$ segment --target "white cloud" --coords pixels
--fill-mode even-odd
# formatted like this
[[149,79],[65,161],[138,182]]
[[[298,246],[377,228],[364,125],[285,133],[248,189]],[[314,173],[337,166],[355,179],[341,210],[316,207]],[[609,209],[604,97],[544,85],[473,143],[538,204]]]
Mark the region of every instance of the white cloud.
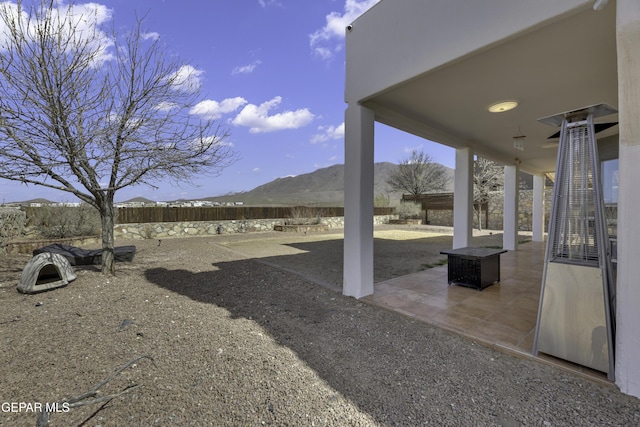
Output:
[[108,50],[114,43],[107,33],[99,30],[100,26],[110,21],[113,15],[113,11],[105,6],[95,3],[90,3],[74,5],[73,4],[67,5],[60,3],[56,12],[62,16],[59,16],[60,22],[67,22],[65,30],[69,32],[69,38],[73,32],[73,37],[80,41],[86,38],[86,40],[92,40],[91,47],[98,52],[98,58],[97,63],[114,58],[112,54],[108,53]]
[[261,168],[257,167],[255,168],[253,168],[252,171],[254,173],[258,173],[262,171]]
[[282,6],[281,2],[278,0],[258,0],[258,3],[264,8],[270,6]]
[[156,32],[148,32],[146,33],[142,33],[141,35],[141,39],[146,40],[157,40],[160,38],[160,34]]
[[164,101],[159,104],[155,106],[158,111],[166,112],[179,108],[179,104],[168,102],[164,102]]
[[249,74],[253,72],[257,66],[263,63],[259,60],[257,60],[252,63],[244,66],[238,66],[233,69],[231,74],[233,75],[240,74]]
[[[80,46],[87,46],[95,56],[95,63],[99,64],[114,57],[108,50],[115,44],[110,36],[99,28],[110,21],[113,15],[113,11],[105,6],[96,3],[76,4],[67,4],[60,2],[55,4],[49,17],[49,21],[54,27],[52,31],[59,31],[60,39],[68,42],[67,49],[71,49]],[[36,39],[38,30],[44,28],[42,22],[38,22],[35,17],[27,15],[30,8],[26,7],[19,16],[17,5],[13,2],[5,1],[0,6],[7,15],[13,15],[17,21],[21,22],[22,28],[27,28],[28,36]],[[6,36],[8,30],[4,24],[0,24],[0,49],[6,48],[7,41]]]
[[251,133],[258,133],[269,132],[287,129],[296,129],[307,125],[316,117],[306,108],[293,111],[287,111],[269,115],[270,110],[280,104],[283,99],[279,96],[276,97],[259,105],[250,104],[246,105],[238,115],[232,121],[233,125],[249,127]]
[[[334,54],[342,49],[341,42],[345,35],[345,28],[363,13],[381,0],[345,0],[344,13],[332,12],[326,16],[326,25],[310,35],[310,45],[316,55],[326,60],[332,58]],[[340,42],[334,42],[337,38]]]
[[199,70],[190,65],[184,65],[170,77],[170,80],[175,89],[184,92],[196,92],[202,87],[202,81],[201,76],[204,72],[203,70]]
[[[21,23],[20,25],[24,28],[26,28],[29,18],[26,12],[19,14],[17,6],[13,3],[8,2],[0,3],[0,7],[3,13],[8,16],[12,16],[14,20]],[[8,41],[6,35],[10,32],[4,22],[0,21],[0,46],[2,50],[6,50]]]
[[318,130],[320,133],[313,135],[311,139],[311,143],[314,144],[331,140],[343,139],[344,137],[345,126],[344,122],[337,126],[319,126]]
[[191,114],[199,115],[206,119],[213,120],[217,120],[224,114],[232,113],[242,106],[248,103],[243,97],[236,97],[234,98],[228,98],[219,102],[214,100],[204,100],[195,105],[190,111]]
[[[211,135],[201,138],[196,138],[189,142],[189,148],[194,151],[199,151],[205,149],[209,146],[223,146],[234,147],[233,143],[227,141],[223,138],[219,136],[215,135]],[[215,152],[211,152],[208,154],[215,157]]]
[[424,145],[422,144],[412,147],[406,146],[402,150],[406,153],[411,153],[414,151],[421,151],[424,149]]
[[328,60],[332,58],[334,56],[334,52],[331,50],[327,48],[320,47],[316,47],[314,50],[315,55],[319,57],[324,60]]

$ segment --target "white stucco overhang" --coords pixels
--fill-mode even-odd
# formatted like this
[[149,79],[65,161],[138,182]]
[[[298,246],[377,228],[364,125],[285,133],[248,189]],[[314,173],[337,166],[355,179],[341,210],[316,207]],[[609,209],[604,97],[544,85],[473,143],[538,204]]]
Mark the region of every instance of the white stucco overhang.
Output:
[[[376,121],[454,148],[470,147],[473,152],[507,165],[516,163],[516,157],[521,161],[520,170],[534,174],[554,172],[557,150],[553,143],[558,139],[547,139],[559,129],[537,122],[538,118],[595,104],[606,103],[618,109],[616,50],[616,3],[611,1],[601,10],[594,10],[594,0],[488,0],[481,2],[462,0],[383,0],[355,21],[347,31],[346,100],[350,105],[360,104],[374,111]],[[618,125],[598,134],[598,139],[608,142],[605,157],[616,157]],[[518,108],[502,113],[489,113],[487,106],[502,100],[516,100]],[[513,137],[520,133],[527,136],[523,152],[514,148]],[[596,122],[617,122],[617,115],[597,118]]]
[[[619,157],[617,264],[615,324],[615,382],[623,392],[640,398],[640,340],[636,329],[640,321],[640,287],[638,283],[637,254],[640,250],[640,229],[637,225],[640,196],[636,186],[640,179],[640,79],[640,1],[631,0],[382,0],[347,28],[345,99],[348,105],[345,114],[345,205],[344,294],[359,298],[373,293],[373,203],[374,121],[378,121],[456,149],[456,187],[454,199],[454,247],[466,246],[470,236],[472,203],[472,153],[478,154],[505,164],[505,219],[503,247],[514,250],[517,243],[517,170],[533,173],[540,204],[534,210],[534,223],[542,224],[542,197],[544,182],[540,174],[555,171],[557,149],[546,148],[557,128],[539,123],[537,119],[595,104],[606,103],[620,112],[597,118],[596,122],[617,122],[619,117],[620,124],[598,134],[601,159]],[[486,107],[502,100],[517,100],[518,107],[508,112],[491,114]],[[523,152],[514,148],[512,139],[520,132],[527,136]]]

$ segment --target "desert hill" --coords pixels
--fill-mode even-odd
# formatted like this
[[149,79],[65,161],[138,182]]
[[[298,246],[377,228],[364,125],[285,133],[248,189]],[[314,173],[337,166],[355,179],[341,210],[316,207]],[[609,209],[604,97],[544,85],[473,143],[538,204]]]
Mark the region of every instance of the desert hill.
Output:
[[[322,206],[344,206],[344,164],[339,164],[317,170],[313,172],[296,176],[280,178],[259,186],[249,191],[217,197],[210,197],[203,200],[222,202],[231,202],[240,201],[247,205],[290,205],[294,204]],[[389,196],[391,204],[397,204],[402,194],[391,191],[386,182],[390,173],[398,165],[388,162],[374,163],[374,195],[382,195]],[[450,188],[446,191],[452,191],[454,179],[450,178]],[[446,168],[452,178],[453,176],[453,169]]]

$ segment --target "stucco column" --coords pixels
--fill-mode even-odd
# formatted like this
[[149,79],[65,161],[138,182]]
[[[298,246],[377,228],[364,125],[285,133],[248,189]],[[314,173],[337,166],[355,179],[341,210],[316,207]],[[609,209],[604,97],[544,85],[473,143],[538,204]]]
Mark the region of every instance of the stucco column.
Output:
[[455,160],[454,191],[454,226],[453,249],[461,248],[470,246],[472,236],[473,216],[473,153],[469,147],[464,149],[456,149]]
[[616,383],[624,393],[640,397],[640,335],[637,330],[640,323],[640,288],[638,256],[640,252],[640,228],[638,224],[638,214],[640,210],[640,192],[638,188],[640,176],[640,112],[640,4],[637,0],[618,0],[616,4],[617,8],[617,38],[619,118],[619,181],[618,204],[618,249],[617,282],[615,370]]
[[518,208],[519,202],[518,177],[519,167],[515,165],[508,165],[504,167],[504,203],[503,226],[503,249],[510,250],[517,250],[518,236]]
[[358,105],[347,107],[345,115],[345,157],[344,190],[345,223],[344,230],[344,254],[343,291],[344,295],[360,298],[374,293],[373,278],[373,231],[374,145],[374,115],[373,111]]
[[532,240],[535,242],[542,242],[544,239],[545,207],[545,175],[533,175],[533,184],[532,223]]

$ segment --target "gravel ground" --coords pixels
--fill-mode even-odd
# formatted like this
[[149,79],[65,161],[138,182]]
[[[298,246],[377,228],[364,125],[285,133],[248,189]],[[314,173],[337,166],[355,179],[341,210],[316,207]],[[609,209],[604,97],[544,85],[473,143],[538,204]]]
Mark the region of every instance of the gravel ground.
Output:
[[[87,392],[134,358],[146,355],[102,387],[97,397],[128,391],[112,400],[51,414],[51,426],[188,426],[199,425],[226,426],[408,426],[421,425],[482,426],[640,425],[640,400],[621,394],[615,387],[599,384],[547,366],[500,353],[435,327],[343,296],[334,290],[341,274],[336,259],[336,234],[286,236],[265,234],[116,242],[120,245],[135,244],[138,249],[134,263],[118,265],[117,277],[104,277],[94,268],[75,268],[79,278],[66,287],[35,295],[21,295],[14,289],[28,256],[2,257],[0,280],[0,426],[34,426],[38,415],[26,409],[11,413],[10,403],[52,403]],[[376,243],[376,259],[390,259],[399,238],[385,232]],[[443,237],[427,235],[434,230],[403,230],[400,234],[425,232],[423,239],[410,237],[408,245],[435,241]],[[427,255],[416,268],[430,260]]]

